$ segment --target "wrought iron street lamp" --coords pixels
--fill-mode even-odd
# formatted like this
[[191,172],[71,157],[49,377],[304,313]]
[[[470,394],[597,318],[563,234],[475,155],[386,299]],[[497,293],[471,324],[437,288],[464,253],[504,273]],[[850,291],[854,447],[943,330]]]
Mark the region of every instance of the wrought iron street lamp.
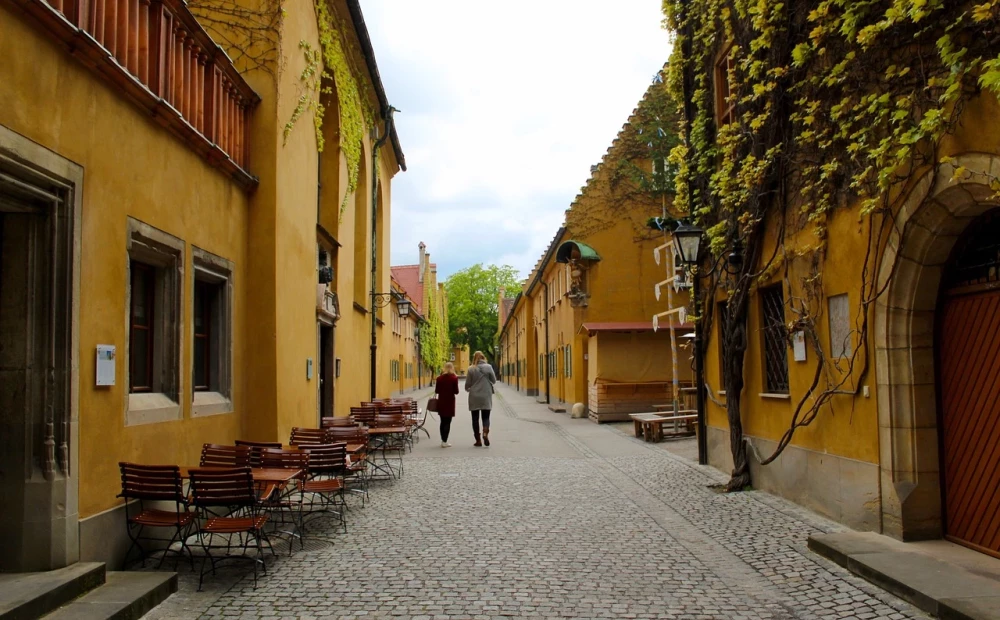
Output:
[[[700,279],[697,273],[699,261],[699,252],[703,235],[703,229],[681,221],[673,233],[680,258],[686,267],[692,271],[693,277],[693,294],[695,315],[700,317]],[[707,430],[704,391],[703,345],[704,341],[702,333],[703,327],[701,320],[695,322],[695,338],[693,343],[695,352],[695,372],[697,405],[697,428],[698,456],[700,464],[707,464]]]
[[397,306],[400,316],[405,317],[409,314],[411,302],[407,300],[404,294],[399,292],[381,293],[372,292],[371,310],[373,315],[371,332],[370,379],[370,401],[376,400],[377,358],[376,354],[377,348],[377,339],[374,316],[376,309],[385,307],[394,302]]
[[674,231],[673,235],[677,242],[678,249],[682,262],[690,268],[694,268],[697,264],[699,251],[703,234],[703,230],[696,226],[681,222]]

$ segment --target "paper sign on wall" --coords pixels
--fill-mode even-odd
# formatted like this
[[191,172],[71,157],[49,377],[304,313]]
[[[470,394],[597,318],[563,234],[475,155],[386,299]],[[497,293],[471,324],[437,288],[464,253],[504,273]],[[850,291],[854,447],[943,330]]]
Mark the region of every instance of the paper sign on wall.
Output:
[[803,331],[795,331],[792,336],[793,344],[793,350],[794,360],[800,362],[806,361],[806,352],[805,335]]
[[96,386],[111,386],[115,385],[115,367],[116,347],[113,345],[97,345],[96,350]]

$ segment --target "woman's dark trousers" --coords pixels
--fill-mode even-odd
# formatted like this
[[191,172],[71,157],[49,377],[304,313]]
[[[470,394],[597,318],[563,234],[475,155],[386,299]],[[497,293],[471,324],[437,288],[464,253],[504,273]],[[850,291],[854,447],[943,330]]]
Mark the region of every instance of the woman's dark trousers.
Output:
[[488,431],[490,427],[490,410],[472,410],[472,422],[474,434],[478,441],[480,434],[480,415],[482,419],[482,428],[486,431]]
[[449,416],[440,416],[440,433],[442,442],[447,442],[450,433],[450,429],[453,417]]

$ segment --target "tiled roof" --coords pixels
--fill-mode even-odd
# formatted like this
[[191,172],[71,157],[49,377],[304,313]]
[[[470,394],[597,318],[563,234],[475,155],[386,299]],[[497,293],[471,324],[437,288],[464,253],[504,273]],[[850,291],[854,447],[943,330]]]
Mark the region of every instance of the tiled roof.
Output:
[[406,265],[402,266],[390,266],[391,275],[398,282],[400,286],[416,304],[419,312],[423,313],[423,304],[424,300],[423,291],[423,283],[419,281],[419,265]]
[[502,304],[500,318],[500,324],[501,328],[502,328],[506,320],[510,315],[512,309],[516,298],[508,297],[502,298]]

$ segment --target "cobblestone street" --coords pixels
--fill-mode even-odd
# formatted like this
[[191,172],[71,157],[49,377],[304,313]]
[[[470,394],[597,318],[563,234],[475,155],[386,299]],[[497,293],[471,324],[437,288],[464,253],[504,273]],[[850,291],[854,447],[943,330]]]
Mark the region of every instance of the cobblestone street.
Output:
[[318,532],[304,550],[269,562],[269,573],[254,591],[251,577],[233,568],[207,578],[205,592],[196,592],[197,578],[182,567],[180,591],[145,617],[155,620],[233,617],[266,619],[291,618],[396,617],[438,619],[521,617],[642,618],[923,618],[923,614],[806,550],[806,537],[818,531],[836,531],[838,526],[779,499],[758,492],[722,495],[708,487],[725,481],[725,476],[667,451],[663,445],[644,444],[616,427],[569,419],[499,384],[490,448],[474,448],[463,392],[449,450],[440,448],[434,419],[428,422],[431,439],[424,437],[407,457],[403,480],[374,483],[370,504],[350,510],[348,533]]

